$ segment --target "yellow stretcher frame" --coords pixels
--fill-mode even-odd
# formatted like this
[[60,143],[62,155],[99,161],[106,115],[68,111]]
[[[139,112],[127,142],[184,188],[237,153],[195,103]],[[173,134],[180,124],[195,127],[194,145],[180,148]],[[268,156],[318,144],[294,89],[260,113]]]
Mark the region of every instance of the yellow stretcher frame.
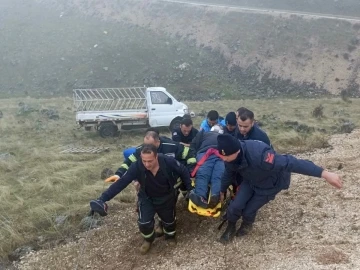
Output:
[[[220,216],[221,214],[222,207],[221,202],[218,203],[215,208],[209,208],[205,209],[200,207],[196,205],[189,199],[188,205],[188,209],[191,213],[195,213],[199,215],[208,217],[212,217],[216,218]],[[231,185],[229,188],[230,192],[230,196],[233,196],[233,189]],[[193,178],[192,181],[192,186],[195,186],[195,183]],[[209,200],[211,196],[211,191],[209,194]]]

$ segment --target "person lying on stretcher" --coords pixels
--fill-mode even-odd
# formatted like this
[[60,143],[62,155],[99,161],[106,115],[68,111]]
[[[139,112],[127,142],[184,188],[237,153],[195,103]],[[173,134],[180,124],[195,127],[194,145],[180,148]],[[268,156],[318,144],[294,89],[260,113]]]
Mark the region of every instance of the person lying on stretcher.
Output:
[[[217,147],[217,137],[219,134],[223,134],[223,127],[220,125],[214,125],[209,132],[200,131],[191,143],[190,148],[196,152],[196,156],[197,164],[191,176],[195,178],[195,188],[191,193],[189,197],[194,204],[202,208],[215,208],[218,204],[220,200],[221,178],[225,169],[224,162],[218,152]],[[209,184],[210,186],[210,197],[208,200],[209,192]]]

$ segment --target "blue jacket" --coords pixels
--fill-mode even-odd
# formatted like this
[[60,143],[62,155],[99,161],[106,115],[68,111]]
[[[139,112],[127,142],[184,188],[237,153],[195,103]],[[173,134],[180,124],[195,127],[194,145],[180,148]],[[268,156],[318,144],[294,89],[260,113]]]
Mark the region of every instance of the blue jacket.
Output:
[[259,141],[247,140],[249,141],[240,141],[241,149],[237,159],[231,163],[225,162],[225,171],[222,178],[221,192],[225,192],[231,183],[233,179],[238,173],[241,178],[241,181],[246,181],[257,194],[269,196],[275,194],[284,189],[288,189],[290,182],[291,172],[320,178],[322,173],[323,169],[312,162],[307,160],[298,159],[291,155],[282,155],[278,154],[268,145]]
[[271,146],[270,140],[267,134],[255,123],[253,127],[251,129],[245,136],[240,133],[239,128],[236,128],[235,137],[240,140],[256,140],[261,141]]
[[200,131],[196,136],[190,145],[190,148],[196,155],[201,153],[205,153],[208,149],[213,148],[217,149],[217,137],[219,134],[218,132],[214,132],[210,131],[211,132]]
[[[205,132],[209,132],[211,130],[211,126],[209,126],[207,119],[205,119],[201,122],[199,131],[204,130]],[[218,122],[218,124],[224,126],[223,123],[224,120],[223,117],[219,117]]]

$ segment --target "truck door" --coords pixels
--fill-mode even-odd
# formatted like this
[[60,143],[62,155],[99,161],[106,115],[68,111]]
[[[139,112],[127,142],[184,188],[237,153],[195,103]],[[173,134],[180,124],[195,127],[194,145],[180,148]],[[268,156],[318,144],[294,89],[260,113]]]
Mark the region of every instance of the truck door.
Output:
[[165,93],[161,91],[149,91],[148,102],[149,118],[149,122],[150,126],[154,127],[161,126],[169,126],[174,117],[176,117],[176,110],[174,109],[173,102],[172,98]]

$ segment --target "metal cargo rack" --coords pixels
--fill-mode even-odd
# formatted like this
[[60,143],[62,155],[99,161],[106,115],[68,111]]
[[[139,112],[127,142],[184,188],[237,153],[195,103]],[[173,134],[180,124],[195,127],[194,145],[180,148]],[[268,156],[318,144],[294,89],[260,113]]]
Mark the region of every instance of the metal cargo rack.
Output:
[[74,104],[76,111],[102,111],[125,110],[141,110],[146,109],[146,87],[132,87],[130,88],[108,88],[86,89],[73,89]]

